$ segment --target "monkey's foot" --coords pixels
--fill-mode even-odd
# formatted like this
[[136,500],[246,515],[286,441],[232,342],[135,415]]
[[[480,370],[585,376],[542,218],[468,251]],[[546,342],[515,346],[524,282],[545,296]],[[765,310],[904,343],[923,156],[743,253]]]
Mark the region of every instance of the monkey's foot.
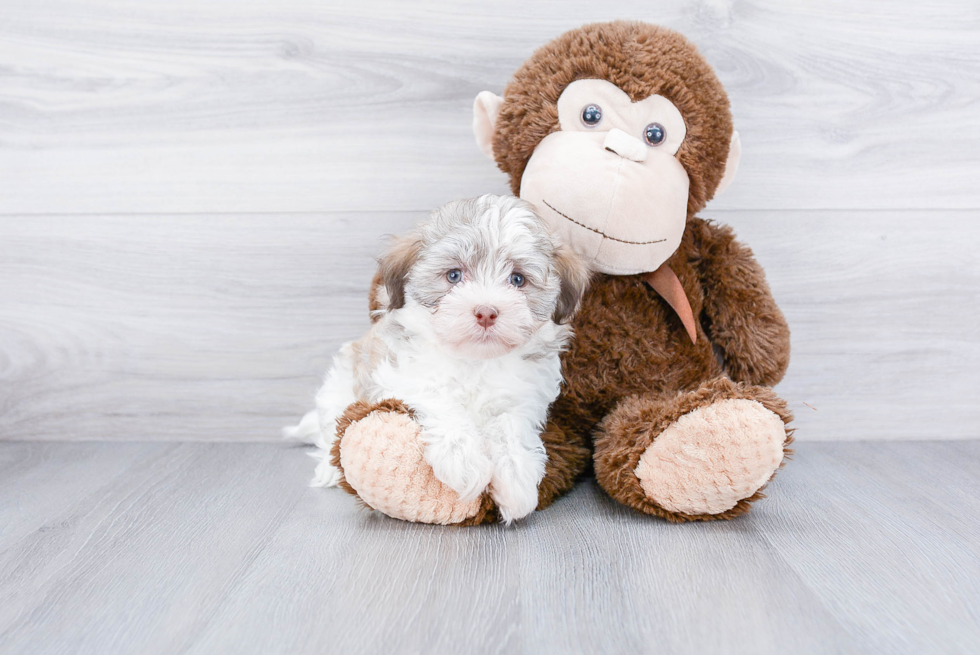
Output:
[[456,492],[436,478],[431,467],[424,459],[420,425],[413,419],[408,408],[398,401],[383,401],[375,405],[356,403],[350,406],[338,423],[339,437],[334,444],[332,460],[343,476],[340,486],[362,500],[366,505],[391,517],[414,522],[438,524],[472,524],[492,520],[492,503],[485,497],[462,503]]
[[624,400],[604,422],[602,432],[596,441],[596,471],[599,482],[614,498],[637,509],[675,521],[705,520],[732,518],[748,511],[751,503],[762,497],[761,490],[781,465],[791,439],[785,425],[792,419],[784,404],[770,389],[738,385],[726,379],[709,381],[697,391],[670,397],[636,397]]
[[634,472],[647,496],[668,511],[692,515],[717,515],[734,508],[739,501],[752,497],[767,483],[781,464],[786,433],[781,418],[756,401],[741,399],[726,399],[697,409],[682,416],[663,431],[641,456]]

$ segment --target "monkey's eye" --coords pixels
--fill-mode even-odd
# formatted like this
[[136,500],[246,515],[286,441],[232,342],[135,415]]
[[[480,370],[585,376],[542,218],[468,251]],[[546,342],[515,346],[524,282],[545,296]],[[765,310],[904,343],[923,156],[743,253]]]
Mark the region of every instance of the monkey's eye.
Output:
[[461,269],[452,269],[447,273],[446,278],[451,284],[455,284],[461,281],[463,276]]
[[582,110],[582,121],[585,126],[590,127],[595,127],[602,121],[602,111],[601,107],[595,104],[589,104]]
[[666,140],[666,130],[660,123],[650,123],[644,130],[644,139],[648,145],[655,146],[661,145]]
[[509,280],[511,284],[516,287],[520,288],[524,286],[526,281],[523,275],[515,272],[511,275]]

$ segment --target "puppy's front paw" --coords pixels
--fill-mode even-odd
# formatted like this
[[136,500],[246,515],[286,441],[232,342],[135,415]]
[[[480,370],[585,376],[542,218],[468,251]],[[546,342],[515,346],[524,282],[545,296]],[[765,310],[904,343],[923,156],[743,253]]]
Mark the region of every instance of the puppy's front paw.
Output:
[[516,457],[510,456],[498,462],[491,484],[491,495],[498,506],[502,520],[508,524],[533,512],[538,504],[538,487],[545,474],[545,457],[535,452]]
[[441,439],[427,444],[425,448],[425,458],[432,468],[436,478],[457,492],[462,502],[468,502],[480,496],[489,484],[492,476],[492,465],[486,455],[473,444],[466,444],[448,439]]

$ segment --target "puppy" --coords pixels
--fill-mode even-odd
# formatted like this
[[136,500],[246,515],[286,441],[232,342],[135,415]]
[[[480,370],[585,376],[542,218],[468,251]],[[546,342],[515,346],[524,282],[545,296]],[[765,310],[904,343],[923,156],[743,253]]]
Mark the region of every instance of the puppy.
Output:
[[554,239],[528,203],[517,198],[486,195],[475,199],[452,202],[439,209],[406,236],[399,238],[380,260],[382,306],[370,331],[361,340],[343,345],[316,398],[318,408],[285,434],[315,443],[320,449],[313,486],[335,486],[341,474],[330,462],[330,451],[336,436],[336,421],[355,400],[373,402],[397,397],[413,410],[422,430],[424,456],[438,479],[469,501],[488,489],[507,524],[534,511],[547,457],[540,435],[550,403],[557,397],[562,380],[559,355],[572,334],[567,323],[582,297],[590,275],[576,255]]

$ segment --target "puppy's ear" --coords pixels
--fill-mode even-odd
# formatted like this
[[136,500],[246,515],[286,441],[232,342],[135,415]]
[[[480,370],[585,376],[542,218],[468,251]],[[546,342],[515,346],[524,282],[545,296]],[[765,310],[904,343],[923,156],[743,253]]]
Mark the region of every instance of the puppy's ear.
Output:
[[563,245],[556,249],[554,256],[554,264],[561,281],[559,295],[553,317],[554,322],[560,324],[568,322],[576,311],[589,283],[591,272],[582,258],[568,247]]
[[405,297],[404,293],[407,276],[417,260],[422,244],[416,235],[411,235],[397,238],[379,260],[379,273],[388,297],[387,310],[393,310],[403,307],[405,303]]

